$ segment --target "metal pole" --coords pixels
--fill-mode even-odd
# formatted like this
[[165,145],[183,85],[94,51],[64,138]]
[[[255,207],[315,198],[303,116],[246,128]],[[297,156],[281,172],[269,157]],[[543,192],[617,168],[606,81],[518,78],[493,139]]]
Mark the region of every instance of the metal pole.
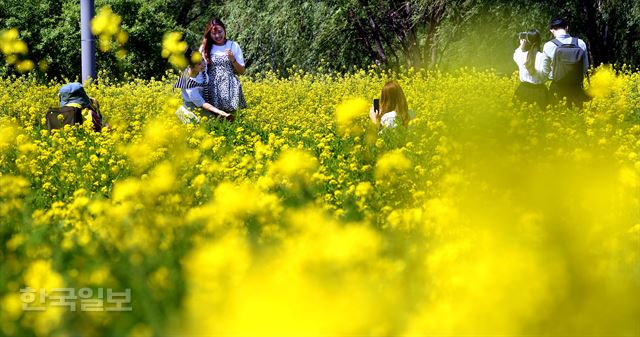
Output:
[[82,77],[81,79],[83,83],[89,78],[94,79],[96,78],[95,44],[95,38],[91,31],[91,21],[95,13],[94,4],[94,0],[80,0],[81,32],[81,53]]

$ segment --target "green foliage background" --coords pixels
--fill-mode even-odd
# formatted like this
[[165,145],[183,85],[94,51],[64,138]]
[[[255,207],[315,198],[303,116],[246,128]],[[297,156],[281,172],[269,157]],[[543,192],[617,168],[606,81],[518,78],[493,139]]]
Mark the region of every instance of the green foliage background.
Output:
[[[131,36],[126,48],[129,52],[124,60],[119,60],[111,53],[97,52],[98,69],[116,78],[130,77],[149,78],[162,76],[170,66],[160,55],[163,33],[174,30],[182,31],[191,46],[199,46],[206,21],[219,16],[227,25],[229,37],[239,42],[244,52],[249,74],[270,70],[286,76],[290,67],[295,66],[308,70],[329,70],[342,71],[374,64],[393,69],[409,66],[450,69],[464,67],[492,68],[501,73],[511,73],[515,67],[511,60],[511,51],[517,46],[516,35],[520,31],[538,27],[548,39],[546,25],[550,18],[559,16],[569,19],[571,33],[584,39],[589,45],[593,64],[607,63],[640,67],[640,2],[615,0],[597,2],[589,0],[568,1],[552,0],[517,1],[457,0],[425,0],[403,1],[378,0],[302,1],[286,0],[276,1],[256,0],[197,1],[179,0],[97,0],[96,9],[108,4],[123,18],[123,27]],[[80,39],[79,0],[3,0],[0,4],[0,29],[14,27],[20,30],[22,39],[29,44],[31,58],[37,61],[46,60],[49,65],[47,76],[74,78],[80,74]],[[3,66],[0,70],[0,75],[9,75],[13,70]]]

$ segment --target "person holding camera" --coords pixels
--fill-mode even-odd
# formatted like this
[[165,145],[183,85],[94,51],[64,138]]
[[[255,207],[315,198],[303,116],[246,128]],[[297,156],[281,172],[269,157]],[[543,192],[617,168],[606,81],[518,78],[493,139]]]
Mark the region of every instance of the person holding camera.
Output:
[[541,109],[545,109],[549,102],[547,88],[545,84],[547,77],[546,69],[549,68],[547,64],[548,60],[541,51],[541,37],[540,33],[536,28],[529,31],[519,33],[520,46],[514,51],[513,60],[518,65],[520,82],[515,92],[514,99],[519,102],[525,102],[531,104],[535,104]]
[[380,100],[374,99],[374,103],[370,110],[369,116],[373,123],[374,123],[382,128],[394,128],[399,124],[406,127],[413,116],[412,112],[408,108],[406,98],[402,89],[396,81],[392,80],[385,83],[382,89]]
[[226,28],[223,22],[218,19],[212,19],[207,25],[204,33],[203,40],[200,51],[204,57],[206,64],[207,75],[209,80],[205,88],[205,100],[212,105],[228,113],[232,113],[247,106],[243,93],[240,81],[237,75],[243,74],[245,70],[245,64],[241,48],[238,43],[227,39]]

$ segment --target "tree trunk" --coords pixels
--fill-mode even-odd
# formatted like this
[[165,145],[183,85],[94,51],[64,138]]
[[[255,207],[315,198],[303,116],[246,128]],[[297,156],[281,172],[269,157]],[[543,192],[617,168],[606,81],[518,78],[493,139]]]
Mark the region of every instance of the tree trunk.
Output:
[[404,6],[405,11],[404,15],[405,19],[405,29],[406,39],[405,37],[406,49],[409,55],[406,55],[408,60],[411,60],[412,66],[417,67],[421,67],[423,64],[423,60],[421,52],[418,43],[417,33],[416,29],[417,25],[413,23],[412,18],[414,14],[414,9],[408,1]]
[[387,65],[387,59],[382,43],[382,38],[377,24],[371,15],[372,14],[367,14],[368,17],[367,21],[372,31],[372,36],[376,52],[379,60],[383,65]]
[[378,56],[375,51],[369,39],[369,35],[362,26],[351,10],[348,15],[353,21],[356,32],[360,39],[364,44],[366,49],[369,53],[371,58],[375,60],[378,65],[381,65]]
[[589,47],[589,51],[592,56],[591,65],[595,66],[601,63],[605,63],[609,62],[608,52],[605,43],[604,37],[600,34],[599,23],[600,22],[598,13],[597,4],[594,4],[592,0],[580,0],[582,8],[581,8],[586,17],[584,30],[587,36]]
[[427,50],[428,54],[429,62],[428,67],[431,68],[435,66],[437,62],[438,55],[436,41],[436,34],[438,30],[440,24],[445,13],[445,8],[446,4],[443,2],[433,9],[429,16],[427,32],[425,49]]

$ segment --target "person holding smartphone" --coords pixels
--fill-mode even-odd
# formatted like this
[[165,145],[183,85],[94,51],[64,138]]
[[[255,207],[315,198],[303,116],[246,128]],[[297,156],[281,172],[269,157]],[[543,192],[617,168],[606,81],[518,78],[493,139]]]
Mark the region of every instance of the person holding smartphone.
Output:
[[200,50],[206,63],[206,73],[209,79],[205,87],[204,94],[206,102],[228,113],[233,113],[238,110],[246,107],[246,103],[241,84],[238,75],[242,75],[245,71],[245,64],[241,48],[238,43],[227,39],[226,28],[223,22],[218,19],[212,19],[207,25],[204,33],[203,40]]
[[393,80],[386,82],[382,89],[380,99],[374,99],[373,106],[371,107],[369,115],[372,122],[378,125],[382,128],[393,128],[399,125],[406,127],[413,117],[408,108],[406,98],[402,89],[396,81]]

